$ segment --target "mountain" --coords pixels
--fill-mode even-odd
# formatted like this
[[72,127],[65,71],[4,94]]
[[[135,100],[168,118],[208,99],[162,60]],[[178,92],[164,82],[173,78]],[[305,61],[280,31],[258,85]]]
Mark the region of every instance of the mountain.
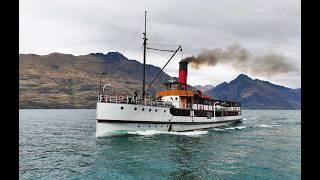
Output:
[[[106,54],[100,53],[93,53],[85,55],[75,56],[71,54],[52,53],[48,55],[24,54],[19,54],[19,108],[95,108],[101,71],[106,73],[102,78],[102,85],[108,83],[112,85],[104,90],[109,94],[128,95],[136,90],[141,93],[142,83],[142,74],[143,64],[135,60],[131,60],[120,53],[116,52],[110,52]],[[254,80],[244,74],[240,74],[236,79],[228,83],[225,82],[213,88],[211,85],[201,86],[194,86],[205,93],[222,100],[232,100],[241,101],[243,108],[266,109],[300,109],[301,93],[301,89],[292,89],[256,79]],[[150,89],[149,94],[155,91],[166,89],[162,84],[172,78],[167,74],[163,72]],[[152,65],[146,65],[146,83],[150,82],[161,69]],[[187,86],[190,90],[193,87]]]
[[[19,108],[95,108],[100,77],[100,72],[106,72],[102,79],[103,85],[108,82],[113,86],[104,90],[111,94],[119,94],[126,95],[131,94],[135,89],[141,92],[142,84],[142,74],[143,64],[135,60],[131,60],[117,52],[110,52],[106,54],[100,53],[93,53],[86,55],[75,56],[70,54],[52,53],[48,55],[24,54],[19,54]],[[151,88],[150,93],[155,90],[166,89],[161,83],[168,81],[171,77],[163,72],[159,77]],[[146,83],[150,82],[161,69],[152,65],[146,65]]]
[[214,86],[210,85],[205,85],[203,86],[199,85],[195,85],[197,86],[192,86],[195,88],[203,92],[205,92],[209,90],[214,88]]
[[214,97],[218,99],[229,100],[233,100],[241,102],[242,107],[250,109],[301,109],[301,89],[293,89],[282,86],[276,85],[269,82],[256,79],[254,80],[244,74],[240,74],[237,78],[233,80],[228,83],[224,82],[220,84],[214,88],[206,92],[209,95]]

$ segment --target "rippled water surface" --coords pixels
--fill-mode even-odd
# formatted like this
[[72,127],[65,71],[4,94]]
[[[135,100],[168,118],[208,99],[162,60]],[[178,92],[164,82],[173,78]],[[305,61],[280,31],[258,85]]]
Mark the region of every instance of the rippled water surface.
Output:
[[19,173],[20,179],[300,179],[301,171],[301,154],[300,147],[301,111],[248,110],[243,111],[244,122],[235,126],[223,128],[218,128],[206,131],[200,131],[177,133],[163,133],[155,131],[144,131],[130,132],[120,136],[95,139],[95,110],[20,110],[19,129]]

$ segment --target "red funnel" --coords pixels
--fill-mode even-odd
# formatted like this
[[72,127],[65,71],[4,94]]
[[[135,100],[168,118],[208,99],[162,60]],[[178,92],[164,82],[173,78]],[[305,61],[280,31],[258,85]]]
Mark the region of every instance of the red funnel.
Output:
[[187,82],[187,72],[188,62],[179,62],[179,77],[178,82],[181,84],[185,84],[186,86]]

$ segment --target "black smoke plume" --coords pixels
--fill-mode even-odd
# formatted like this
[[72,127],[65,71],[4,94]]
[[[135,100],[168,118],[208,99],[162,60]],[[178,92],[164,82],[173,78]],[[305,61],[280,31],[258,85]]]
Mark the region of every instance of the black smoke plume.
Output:
[[296,69],[293,65],[289,63],[289,59],[281,54],[274,53],[270,53],[262,55],[256,55],[246,49],[238,44],[234,44],[229,46],[224,49],[218,48],[212,49],[208,49],[201,52],[198,56],[194,56],[188,57],[181,61],[188,62],[194,68],[198,69],[203,66],[214,66],[220,63],[221,64],[231,65],[234,68],[240,71],[249,72],[254,74],[270,76],[281,73],[285,73],[293,71]]

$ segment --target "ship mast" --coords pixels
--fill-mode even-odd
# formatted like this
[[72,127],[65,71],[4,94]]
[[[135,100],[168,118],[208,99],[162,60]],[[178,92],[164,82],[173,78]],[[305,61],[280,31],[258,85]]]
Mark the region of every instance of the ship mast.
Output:
[[142,94],[142,98],[145,99],[145,76],[146,60],[146,43],[147,45],[146,40],[147,42],[146,33],[146,17],[147,11],[145,11],[145,25],[144,34],[143,32],[144,37],[143,40],[144,40],[143,44],[144,48],[143,57],[143,79]]

